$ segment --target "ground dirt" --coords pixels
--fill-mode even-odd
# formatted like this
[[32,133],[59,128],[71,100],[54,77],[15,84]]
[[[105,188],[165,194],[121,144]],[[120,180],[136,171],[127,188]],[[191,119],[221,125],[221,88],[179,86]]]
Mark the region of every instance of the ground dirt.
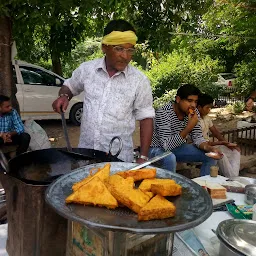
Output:
[[[224,108],[215,108],[211,110],[210,115],[212,118],[214,124],[220,131],[225,131],[237,128],[237,120],[244,120],[249,117],[253,115],[252,113],[245,111],[241,114],[237,115],[232,114]],[[37,121],[45,130],[50,140],[53,147],[65,147],[66,144],[62,128],[61,120],[48,120],[46,121]],[[254,156],[242,156],[241,165],[246,164],[242,168],[241,175],[246,176],[256,176],[256,161],[254,164]],[[80,126],[75,126],[68,122],[67,124],[69,137],[72,147],[77,147],[79,139],[80,130]],[[135,147],[139,146],[140,142],[140,134],[138,122],[133,136],[134,146]],[[250,172],[246,171],[247,168]],[[248,165],[249,161],[251,163]]]

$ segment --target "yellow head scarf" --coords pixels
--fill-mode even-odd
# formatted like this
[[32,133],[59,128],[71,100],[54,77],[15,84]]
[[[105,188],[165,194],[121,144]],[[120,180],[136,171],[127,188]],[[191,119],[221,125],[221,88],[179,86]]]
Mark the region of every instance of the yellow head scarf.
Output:
[[109,34],[104,36],[102,40],[102,44],[109,45],[117,45],[129,43],[133,45],[135,45],[137,40],[137,38],[136,34],[132,31],[128,30],[130,31],[123,31],[125,32],[119,31],[113,31]]

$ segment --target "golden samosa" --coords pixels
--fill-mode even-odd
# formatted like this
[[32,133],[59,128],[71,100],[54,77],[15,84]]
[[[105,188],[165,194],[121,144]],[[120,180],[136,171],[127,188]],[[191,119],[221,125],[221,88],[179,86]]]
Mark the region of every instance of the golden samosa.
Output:
[[103,183],[99,177],[93,177],[90,181],[83,185],[69,196],[65,199],[66,203],[75,203],[87,205],[92,205],[105,206],[105,207],[113,209],[117,207],[118,205],[117,201],[108,190],[104,183]]
[[[74,184],[73,183],[72,190],[75,191],[88,182],[93,178],[91,177],[96,177],[100,178],[101,182],[102,180],[103,182],[107,180],[110,174],[110,163],[107,163],[106,165],[101,168],[98,169],[96,173],[90,175],[84,179]],[[92,170],[93,172],[93,169]]]
[[138,189],[132,188],[130,184],[130,182],[118,175],[114,175],[109,177],[108,186],[108,188],[113,196],[117,199],[117,201],[121,203],[129,208],[135,212],[138,213],[141,208],[150,200],[150,196],[145,194],[145,193]]
[[174,217],[176,213],[176,209],[175,205],[163,197],[159,195],[157,195],[151,199],[144,207],[142,207],[138,213],[138,220],[140,221],[144,221],[156,219],[163,219],[171,217]]

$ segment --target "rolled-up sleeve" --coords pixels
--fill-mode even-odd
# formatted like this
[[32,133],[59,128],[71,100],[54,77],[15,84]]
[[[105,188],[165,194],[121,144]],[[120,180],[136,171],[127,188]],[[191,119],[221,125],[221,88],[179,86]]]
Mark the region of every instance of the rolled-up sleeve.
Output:
[[81,93],[84,89],[84,81],[86,65],[85,64],[81,64],[77,69],[73,71],[71,78],[65,80],[63,84],[69,88],[73,95],[74,96],[75,96]]
[[153,102],[152,91],[150,85],[150,81],[146,78],[144,78],[140,83],[136,92],[136,96],[134,104],[134,111],[136,120],[142,120],[148,118],[154,118],[155,116],[155,111],[153,107]]
[[19,115],[15,109],[13,109],[12,112],[12,117],[13,127],[14,131],[15,131],[19,134],[23,133],[24,131],[24,126],[21,119]]

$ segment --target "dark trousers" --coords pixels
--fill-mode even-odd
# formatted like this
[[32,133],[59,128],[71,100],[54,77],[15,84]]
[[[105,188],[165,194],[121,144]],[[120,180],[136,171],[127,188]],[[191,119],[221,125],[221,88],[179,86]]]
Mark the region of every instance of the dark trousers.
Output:
[[18,155],[27,151],[30,141],[30,136],[29,134],[24,132],[24,133],[14,135],[13,137],[12,135],[12,142],[8,143],[4,143],[4,142],[3,138],[0,138],[0,146],[9,145],[18,145],[16,152],[16,155]]

